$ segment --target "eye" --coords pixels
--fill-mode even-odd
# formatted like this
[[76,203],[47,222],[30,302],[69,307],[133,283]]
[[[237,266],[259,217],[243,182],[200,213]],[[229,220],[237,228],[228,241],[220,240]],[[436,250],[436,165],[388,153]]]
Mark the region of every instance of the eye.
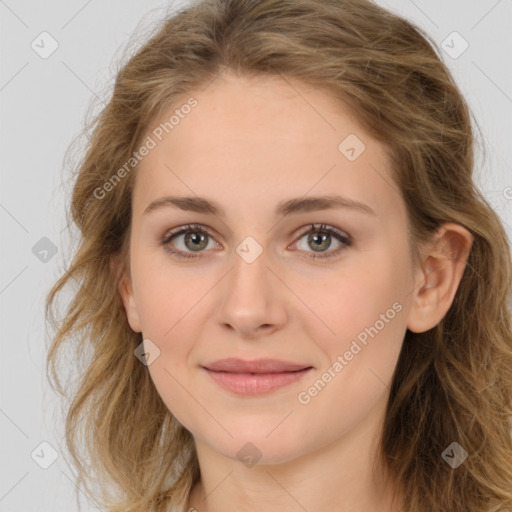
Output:
[[[207,229],[200,225],[194,224],[189,224],[168,232],[161,242],[165,249],[176,257],[186,259],[194,259],[200,257],[200,253],[206,248],[220,247],[219,243],[215,242]],[[335,228],[322,224],[316,226],[312,224],[306,232],[303,232],[299,239],[294,245],[298,245],[301,240],[308,234],[306,243],[314,248],[313,253],[306,257],[313,259],[325,259],[337,256],[339,253],[352,244],[352,240],[350,236],[343,233]],[[332,244],[332,237],[340,244],[336,250],[327,252],[330,248]],[[179,240],[182,236],[181,247],[173,248],[180,244],[172,241]],[[210,241],[212,245],[208,247]]]
[[[345,234],[334,228],[324,224],[316,226],[312,224],[309,230],[302,234],[299,239],[294,245],[298,245],[301,240],[307,236],[306,243],[308,247],[314,247],[313,254],[308,255],[307,257],[313,259],[326,259],[338,256],[344,249],[352,244],[352,240],[350,236]],[[331,248],[333,238],[335,238],[339,244],[337,250],[326,252]]]
[[[213,245],[218,247],[221,245],[216,242],[213,242],[213,239],[206,229],[199,225],[187,225],[167,233],[162,241],[165,249],[172,254],[180,258],[191,259],[199,257],[200,256],[193,253],[196,252],[200,252],[208,246],[208,242],[211,241]],[[178,239],[184,235],[182,242],[185,248],[178,248],[178,250],[171,248],[170,243],[173,239]],[[186,252],[191,250],[192,252]]]

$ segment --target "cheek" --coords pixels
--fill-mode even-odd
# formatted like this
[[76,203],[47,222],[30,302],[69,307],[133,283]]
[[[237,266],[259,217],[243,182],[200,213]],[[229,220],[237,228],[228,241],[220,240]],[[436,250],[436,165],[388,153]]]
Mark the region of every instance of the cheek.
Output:
[[147,262],[141,258],[134,266],[134,291],[143,329],[143,333],[145,337],[158,339],[162,344],[167,345],[175,336],[176,330],[182,327],[182,323],[186,323],[189,317],[196,316],[201,309],[200,304],[201,299],[212,286],[214,282],[213,278],[193,276],[186,272],[180,271],[179,267],[171,264],[160,256],[156,258],[147,258]]
[[[405,309],[404,300],[408,292],[408,281],[404,278],[405,272],[397,272],[396,268],[405,268],[407,264],[401,253],[388,249],[357,256],[353,264],[348,264],[338,273],[334,272],[324,279],[317,280],[314,287],[304,287],[300,292],[305,301],[318,316],[308,315],[308,328],[311,339],[317,339],[320,332],[322,348],[332,357],[349,349],[352,340],[359,339],[363,343],[374,335],[376,339],[382,339],[381,344],[391,343],[398,338],[404,329],[405,317],[402,313]],[[319,330],[319,318],[327,328]]]
[[139,261],[134,260],[133,282],[144,339],[149,339],[160,349],[160,355],[148,368],[157,389],[169,409],[178,411],[190,406],[190,395],[184,390],[190,388],[188,368],[191,363],[191,353],[197,340],[201,338],[201,332],[211,317],[211,311],[207,311],[208,294],[218,281],[218,277],[213,275],[200,276],[181,271],[178,266],[158,261],[157,257],[151,261],[143,262],[142,257]]
[[322,367],[311,382],[305,382],[297,399],[303,414],[307,416],[311,430],[323,429],[326,438],[335,437],[356,427],[380,403],[384,400],[389,388],[399,355],[405,331],[405,308],[397,290],[403,285],[394,276],[391,266],[382,261],[372,268],[380,272],[358,274],[354,271],[350,277],[333,283],[323,311],[323,318],[335,334],[324,329],[325,335],[312,337],[325,356]]
[[[317,301],[319,316],[330,329],[322,329],[323,334],[319,337],[318,319],[310,319],[307,325],[309,337],[315,341],[325,356],[321,370],[320,380],[304,384],[301,404],[310,400],[311,409],[319,411],[330,410],[333,422],[339,425],[357,421],[369,411],[388,389],[399,355],[406,329],[406,310],[405,297],[410,291],[407,277],[407,252],[400,250],[401,243],[383,250],[366,253],[339,275],[326,280],[320,294],[317,287],[309,296],[310,303]],[[334,409],[328,404],[337,404]]]
[[189,370],[190,354],[193,349],[195,340],[199,339],[201,327],[207,320],[207,315],[202,312],[200,300],[207,290],[205,285],[200,286],[195,279],[187,281],[174,275],[162,275],[148,276],[143,285],[140,296],[140,310],[144,339],[148,338],[157,345],[160,351],[159,356],[148,368],[152,380],[158,393],[168,409],[188,429],[204,421],[200,409],[191,408],[191,396],[196,397],[197,391],[190,379]]

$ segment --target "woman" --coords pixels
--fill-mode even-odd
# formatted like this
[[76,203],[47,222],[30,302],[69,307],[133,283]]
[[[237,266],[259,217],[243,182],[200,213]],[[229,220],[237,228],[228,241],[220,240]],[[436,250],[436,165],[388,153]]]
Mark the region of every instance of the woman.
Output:
[[[48,313],[59,291],[72,279],[80,283],[47,355],[50,374],[63,394],[56,357],[69,342],[84,365],[67,416],[67,441],[82,483],[108,511],[234,510],[499,511],[512,506],[512,337],[510,319],[511,269],[510,248],[501,223],[473,183],[473,136],[468,106],[425,34],[405,20],[366,0],[223,0],[203,0],[174,14],[119,72],[111,100],[99,116],[75,182],[70,212],[83,237],[71,265],[48,295]],[[93,465],[86,467],[78,446],[82,438]]]

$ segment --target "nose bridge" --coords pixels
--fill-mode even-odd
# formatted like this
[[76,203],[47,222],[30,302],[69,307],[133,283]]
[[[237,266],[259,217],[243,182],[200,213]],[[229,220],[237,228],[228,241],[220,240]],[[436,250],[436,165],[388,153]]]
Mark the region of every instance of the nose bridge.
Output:
[[248,236],[236,247],[233,256],[233,269],[230,276],[227,291],[229,295],[234,296],[238,300],[243,300],[246,296],[252,300],[266,300],[266,296],[268,292],[268,276],[269,250],[264,248],[254,237]]
[[224,324],[228,324],[234,329],[247,336],[254,335],[253,331],[262,325],[272,325],[281,324],[284,319],[283,305],[278,301],[282,291],[278,289],[280,285],[279,280],[274,277],[269,269],[269,250],[258,243],[254,237],[247,237],[236,247],[232,261],[233,267],[223,289],[223,296],[218,309],[218,320]]

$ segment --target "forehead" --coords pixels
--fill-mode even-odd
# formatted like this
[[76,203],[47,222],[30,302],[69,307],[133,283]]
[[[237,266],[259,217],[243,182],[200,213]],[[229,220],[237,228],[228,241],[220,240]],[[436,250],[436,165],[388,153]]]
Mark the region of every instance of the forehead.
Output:
[[[177,102],[162,118],[155,121],[148,132],[156,144],[142,160],[137,168],[134,196],[134,210],[142,211],[150,201],[164,195],[184,194],[214,197],[228,208],[231,204],[234,211],[242,207],[262,205],[262,199],[275,203],[285,198],[303,196],[311,191],[314,195],[337,192],[356,200],[367,202],[378,212],[391,208],[396,201],[397,191],[391,185],[385,148],[365,132],[350,111],[323,91],[280,78],[256,77],[237,77],[227,75],[219,77],[202,90],[194,91]],[[169,122],[159,141],[151,131],[162,126],[192,96],[197,103],[193,109],[184,109],[171,130]]]

